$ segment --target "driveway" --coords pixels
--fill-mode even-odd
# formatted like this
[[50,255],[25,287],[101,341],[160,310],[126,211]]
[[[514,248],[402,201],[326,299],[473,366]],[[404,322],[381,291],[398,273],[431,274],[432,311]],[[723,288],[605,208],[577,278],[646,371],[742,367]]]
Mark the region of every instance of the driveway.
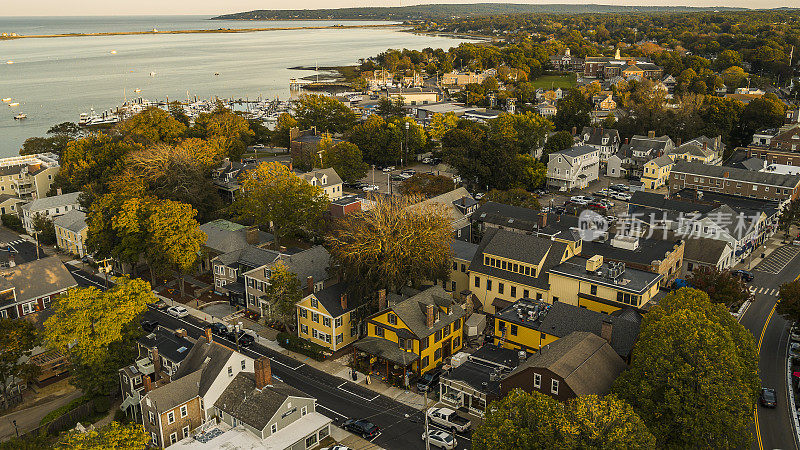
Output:
[[69,394],[46,403],[29,408],[13,412],[0,418],[0,441],[6,440],[14,436],[16,432],[13,421],[16,420],[16,425],[20,434],[26,432],[39,426],[41,419],[51,411],[67,404],[74,399],[82,395],[82,391],[76,390]]

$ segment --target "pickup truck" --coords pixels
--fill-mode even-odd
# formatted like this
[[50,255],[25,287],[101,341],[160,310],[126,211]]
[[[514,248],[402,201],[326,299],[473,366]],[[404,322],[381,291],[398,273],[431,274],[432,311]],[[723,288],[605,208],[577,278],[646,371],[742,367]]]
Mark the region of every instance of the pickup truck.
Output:
[[464,418],[458,415],[454,410],[447,408],[432,408],[427,411],[429,421],[440,426],[453,431],[454,433],[459,432],[464,433],[470,428],[471,424],[470,420]]

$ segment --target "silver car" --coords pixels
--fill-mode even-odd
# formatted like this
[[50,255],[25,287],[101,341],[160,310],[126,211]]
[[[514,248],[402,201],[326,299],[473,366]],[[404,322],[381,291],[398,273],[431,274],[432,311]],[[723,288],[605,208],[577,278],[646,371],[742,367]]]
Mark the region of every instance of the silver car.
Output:
[[453,450],[456,448],[457,442],[455,438],[452,434],[445,431],[437,430],[431,430],[427,433],[422,433],[422,440],[425,441],[426,439],[426,434],[430,433],[429,439],[430,445],[440,448],[448,450]]

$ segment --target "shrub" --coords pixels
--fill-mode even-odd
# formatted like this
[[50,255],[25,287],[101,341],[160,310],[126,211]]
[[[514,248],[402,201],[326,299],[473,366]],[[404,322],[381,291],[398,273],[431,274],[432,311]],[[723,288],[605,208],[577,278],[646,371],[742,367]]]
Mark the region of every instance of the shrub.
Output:
[[2,221],[2,225],[16,232],[21,233],[25,232],[21,219],[17,216],[12,214],[1,214],[0,219]]
[[72,401],[67,404],[49,412],[49,413],[44,416],[40,422],[40,425],[45,425],[51,422],[57,418],[76,408],[89,401],[89,398],[85,395],[72,400]]
[[94,399],[94,408],[95,412],[100,413],[105,413],[109,411],[111,404],[111,398],[106,396],[101,396]]
[[289,350],[306,355],[320,361],[324,360],[325,356],[324,352],[328,350],[324,347],[302,339],[292,334],[282,332],[277,335],[277,338],[279,345]]

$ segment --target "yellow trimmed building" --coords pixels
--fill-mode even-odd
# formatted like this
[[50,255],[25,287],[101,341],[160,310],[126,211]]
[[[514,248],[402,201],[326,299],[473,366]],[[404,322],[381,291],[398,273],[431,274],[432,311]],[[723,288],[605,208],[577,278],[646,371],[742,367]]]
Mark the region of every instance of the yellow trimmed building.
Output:
[[[441,365],[443,361],[463,348],[463,329],[465,312],[442,287],[437,285],[382,309],[366,319],[366,336],[354,344],[354,350],[359,367],[366,365],[366,370],[373,374],[378,374],[389,379],[402,379],[404,366],[407,372],[412,372],[420,375]],[[379,296],[379,304],[386,302],[385,296]]]
[[80,210],[73,209],[53,219],[54,228],[56,236],[56,245],[62,250],[79,257],[86,256],[85,243],[87,238],[88,228],[85,220],[87,215]]
[[645,188],[650,189],[657,189],[667,185],[671,169],[675,165],[672,156],[664,155],[653,159],[644,164],[643,169],[643,173],[641,180]]
[[298,337],[327,348],[334,352],[343,348],[355,341],[358,337],[358,319],[354,316],[358,308],[353,302],[349,301],[345,284],[337,283],[308,295],[296,304],[297,327]]

